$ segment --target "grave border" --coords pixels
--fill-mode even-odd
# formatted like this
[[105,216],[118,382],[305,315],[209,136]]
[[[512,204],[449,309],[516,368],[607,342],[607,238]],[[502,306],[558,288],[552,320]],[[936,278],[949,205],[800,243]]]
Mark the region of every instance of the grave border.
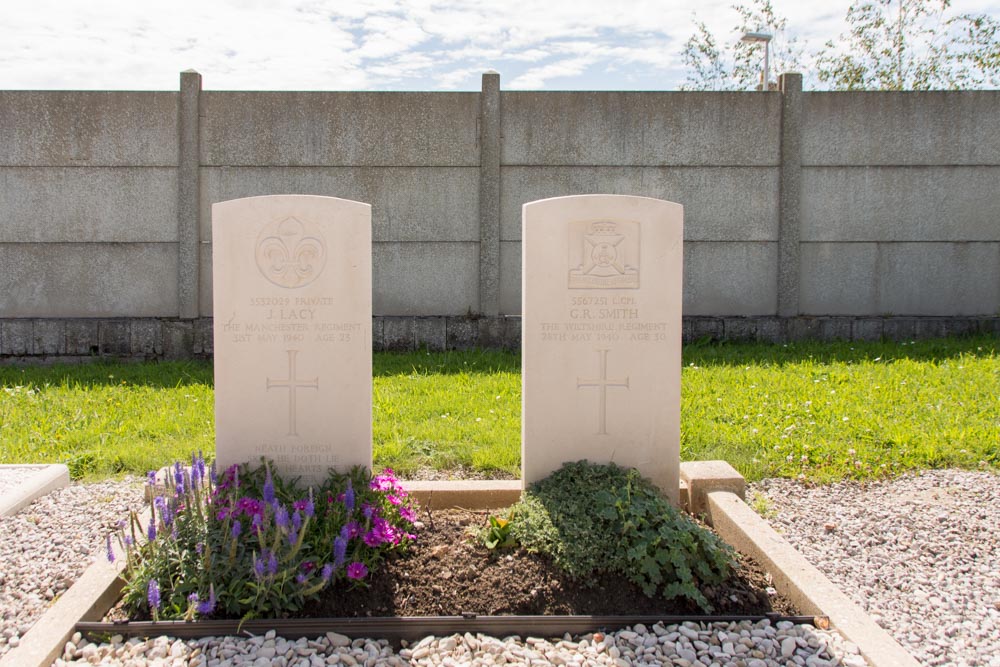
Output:
[[[743,478],[725,461],[681,462],[680,498],[686,508],[704,501],[705,518],[727,542],[761,562],[774,578],[775,588],[811,616],[828,618],[832,628],[857,646],[871,667],[918,667],[919,663],[863,610],[851,601],[829,579],[813,566],[743,501]],[[0,658],[0,667],[48,667],[58,658],[79,623],[98,620],[116,603],[123,584],[118,575],[125,566],[120,558],[113,565],[98,554],[97,559],[76,582],[43,616],[22,639],[21,645]],[[419,502],[433,508],[452,506],[491,508],[507,506],[519,497],[521,480],[510,480],[409,482],[401,480]],[[430,616],[472,623],[477,620]]]

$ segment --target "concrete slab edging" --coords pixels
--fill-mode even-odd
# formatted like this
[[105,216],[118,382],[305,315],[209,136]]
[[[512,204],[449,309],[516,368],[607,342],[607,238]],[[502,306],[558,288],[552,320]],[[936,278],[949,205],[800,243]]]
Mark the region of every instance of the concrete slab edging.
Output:
[[871,619],[869,615],[842,592],[821,572],[811,564],[738,496],[728,490],[707,493],[709,516],[713,528],[732,546],[757,560],[773,576],[775,588],[792,600],[803,614],[828,617],[832,626],[849,641],[857,645],[861,653],[872,667],[919,667],[919,663],[891,636]]
[[[36,499],[54,490],[68,486],[70,482],[69,472],[67,466],[62,464],[2,464],[0,468],[7,469],[25,469],[25,479],[8,492],[0,494],[0,517],[11,516]],[[35,473],[27,472],[31,469],[36,469]]]

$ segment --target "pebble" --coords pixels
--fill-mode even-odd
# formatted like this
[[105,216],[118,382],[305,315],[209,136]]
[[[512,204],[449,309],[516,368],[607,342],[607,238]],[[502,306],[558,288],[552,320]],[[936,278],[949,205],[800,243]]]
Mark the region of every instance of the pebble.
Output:
[[[41,497],[12,516],[0,519],[0,561],[2,568],[0,575],[0,657],[22,643],[22,637],[44,613],[56,598],[64,593],[96,558],[105,558],[105,538],[128,513],[129,509],[142,507],[144,488],[139,480],[131,478],[122,481],[112,481],[90,484],[75,483]],[[10,479],[12,469],[6,469],[5,485],[14,485],[15,481]]]
[[[1000,608],[995,604],[1000,594],[1000,474],[984,471],[934,470],[869,484],[846,482],[810,487],[788,480],[770,479],[750,486],[748,498],[762,498],[769,509],[766,516],[776,530],[880,624],[923,666],[1000,667]],[[856,646],[849,645],[844,665],[863,664]]]

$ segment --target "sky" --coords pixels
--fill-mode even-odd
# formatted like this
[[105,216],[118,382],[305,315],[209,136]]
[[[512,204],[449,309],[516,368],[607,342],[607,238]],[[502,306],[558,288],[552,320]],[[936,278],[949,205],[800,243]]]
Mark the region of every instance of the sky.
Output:
[[[499,71],[503,90],[676,90],[686,81],[681,49],[702,20],[722,43],[737,42],[735,0],[494,0],[488,3],[469,0],[193,0],[0,0],[0,89],[57,90],[178,90],[180,72],[191,68],[201,73],[205,90],[480,90],[483,71]],[[771,0],[777,14],[788,18],[790,34],[812,51],[847,31],[844,17],[851,0]],[[985,13],[1000,19],[1000,0],[952,0],[953,13]]]

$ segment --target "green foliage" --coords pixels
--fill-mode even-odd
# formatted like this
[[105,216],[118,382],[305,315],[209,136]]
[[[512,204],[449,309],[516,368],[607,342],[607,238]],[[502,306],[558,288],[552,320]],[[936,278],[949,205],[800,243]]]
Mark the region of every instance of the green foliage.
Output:
[[[124,604],[133,613],[148,611],[154,618],[173,619],[218,616],[249,618],[286,616],[299,610],[325,588],[340,582],[361,586],[390,553],[404,550],[412,539],[414,513],[408,497],[389,471],[373,478],[365,469],[356,468],[349,474],[332,473],[317,489],[303,490],[295,483],[271,474],[268,462],[255,469],[232,466],[215,482],[198,456],[188,470],[176,464],[169,476],[169,494],[155,498],[151,523],[143,526],[134,511],[117,536],[126,558]],[[112,558],[110,536],[107,549]]]
[[566,464],[547,478],[533,485],[514,508],[511,533],[524,548],[550,556],[556,565],[584,582],[594,572],[605,571],[620,573],[638,585],[651,597],[658,593],[668,598],[688,598],[708,612],[711,605],[698,589],[701,584],[719,584],[729,577],[733,563],[732,549],[711,532],[699,526],[669,503],[648,480],[641,478],[637,471],[580,461]]
[[829,84],[834,90],[910,90],[961,89],[1000,85],[1000,23],[988,15],[969,15],[947,16],[950,0],[863,0],[850,5],[846,19],[851,31],[834,42],[830,40],[817,56],[817,74],[820,81]]
[[492,515],[488,517],[488,523],[483,536],[483,542],[487,549],[494,550],[501,548],[508,548],[516,546],[517,542],[511,534],[512,526],[510,516],[503,518]]
[[751,0],[749,4],[736,4],[732,6],[740,20],[722,46],[703,21],[696,21],[696,31],[685,43],[682,55],[688,74],[680,90],[760,90],[765,47],[763,43],[742,42],[739,37],[748,32],[765,32],[773,35],[770,45],[771,53],[769,68],[772,73],[771,80],[779,73],[801,71],[803,54],[796,38],[787,35],[787,19],[776,14],[770,0]]

